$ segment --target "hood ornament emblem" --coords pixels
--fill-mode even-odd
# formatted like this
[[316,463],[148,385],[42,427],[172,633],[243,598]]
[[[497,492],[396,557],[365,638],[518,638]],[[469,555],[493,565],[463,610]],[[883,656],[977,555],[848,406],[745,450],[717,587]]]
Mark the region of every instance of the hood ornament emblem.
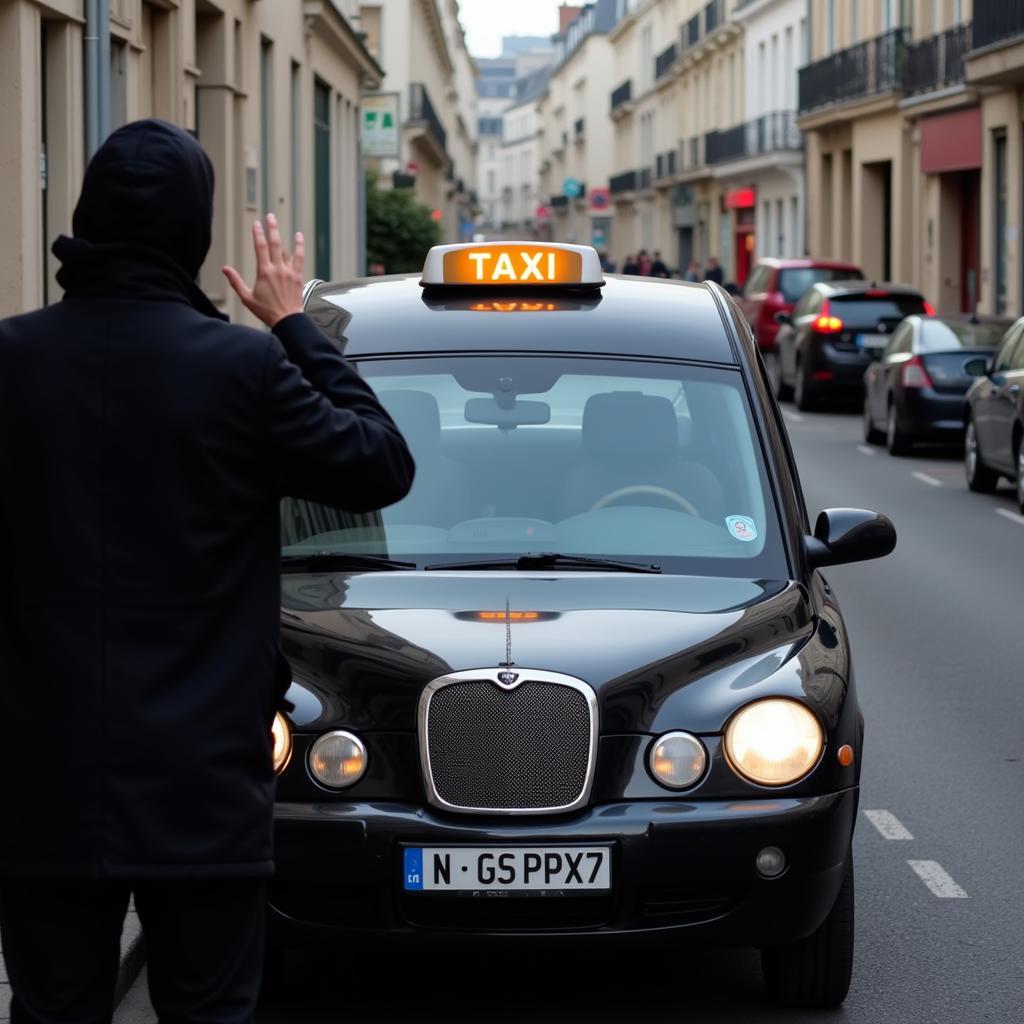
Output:
[[519,679],[519,673],[512,671],[513,663],[511,653],[511,619],[509,602],[506,598],[505,620],[506,630],[506,660],[498,666],[502,670],[497,673],[496,679],[499,685],[506,689],[511,689],[516,685]]

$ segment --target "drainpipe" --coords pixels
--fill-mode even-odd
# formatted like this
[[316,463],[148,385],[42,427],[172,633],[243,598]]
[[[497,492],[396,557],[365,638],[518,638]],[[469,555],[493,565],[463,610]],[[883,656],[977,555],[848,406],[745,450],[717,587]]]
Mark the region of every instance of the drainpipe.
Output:
[[109,134],[110,94],[110,61],[109,0],[85,0],[86,14],[85,43],[85,130],[87,159],[91,158]]

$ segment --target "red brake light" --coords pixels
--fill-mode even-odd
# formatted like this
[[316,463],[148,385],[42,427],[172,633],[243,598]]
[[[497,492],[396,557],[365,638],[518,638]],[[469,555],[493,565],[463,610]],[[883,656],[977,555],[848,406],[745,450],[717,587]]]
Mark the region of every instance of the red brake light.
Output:
[[843,322],[840,318],[830,314],[830,307],[827,298],[823,304],[821,314],[813,321],[813,329],[819,333],[840,333],[843,329]]
[[919,388],[932,387],[932,382],[920,357],[916,355],[902,365],[902,383],[904,388]]
[[931,303],[926,300],[924,302],[924,311],[927,316],[935,316],[935,310]]
[[868,289],[864,292],[866,296],[876,298],[885,298],[889,297],[889,293],[884,289]]

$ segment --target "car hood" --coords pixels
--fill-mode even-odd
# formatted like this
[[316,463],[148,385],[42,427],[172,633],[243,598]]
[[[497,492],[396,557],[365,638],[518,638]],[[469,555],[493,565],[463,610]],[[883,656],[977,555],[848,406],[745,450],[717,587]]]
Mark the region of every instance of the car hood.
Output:
[[[466,572],[287,574],[282,584],[282,645],[296,679],[289,692],[295,725],[317,730],[341,726],[359,730],[412,731],[421,689],[434,678],[456,671],[495,668],[506,659],[505,610],[539,613],[535,619],[511,621],[511,657],[517,671],[540,670],[568,674],[588,682],[598,695],[602,733],[649,732],[683,716],[690,730],[716,733],[739,704],[765,694],[766,681],[787,662],[814,630],[807,590],[795,582],[690,577],[581,573]],[[482,622],[480,612],[499,614]]]

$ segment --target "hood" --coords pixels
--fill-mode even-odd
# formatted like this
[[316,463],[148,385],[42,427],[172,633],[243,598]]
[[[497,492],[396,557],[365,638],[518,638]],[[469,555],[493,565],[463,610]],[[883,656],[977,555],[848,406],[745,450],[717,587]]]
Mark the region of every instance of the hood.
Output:
[[[681,713],[692,730],[717,733],[747,689],[752,700],[758,684],[778,670],[813,631],[812,613],[805,589],[794,582],[663,576],[443,572],[287,575],[283,580],[282,643],[297,682],[290,691],[296,725],[390,731],[413,731],[420,692],[431,679],[452,672],[496,667],[506,659],[505,611],[538,613],[535,619],[511,622],[511,656],[517,670],[545,670],[584,679],[598,694],[603,734],[653,731]],[[482,622],[479,612],[499,613]]]
[[80,197],[72,218],[74,238],[97,244],[120,244],[152,249],[176,263],[190,278],[196,278],[210,248],[213,216],[214,172],[211,161],[198,142],[188,132],[169,123],[153,119],[134,122],[114,132],[92,158],[86,171]]

